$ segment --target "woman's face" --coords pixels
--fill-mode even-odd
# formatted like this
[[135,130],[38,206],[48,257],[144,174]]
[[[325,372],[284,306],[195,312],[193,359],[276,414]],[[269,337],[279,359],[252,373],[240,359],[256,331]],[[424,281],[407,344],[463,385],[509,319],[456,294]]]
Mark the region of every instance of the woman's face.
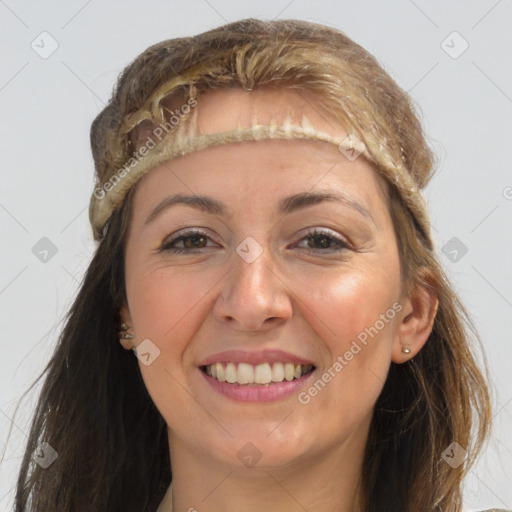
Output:
[[[360,451],[365,443],[373,407],[383,387],[391,361],[399,359],[399,328],[407,309],[402,295],[398,249],[381,179],[365,159],[348,160],[333,144],[311,141],[270,140],[227,144],[192,153],[154,168],[140,182],[135,195],[125,263],[128,304],[121,314],[133,330],[140,358],[139,365],[148,392],[168,424],[171,453],[208,458],[220,465],[274,467],[340,453],[349,445]],[[312,97],[287,91],[252,91],[233,90],[206,92],[197,105],[202,133],[233,128],[257,111],[259,121],[283,111],[283,104],[307,115],[318,129],[344,134],[314,103]]]

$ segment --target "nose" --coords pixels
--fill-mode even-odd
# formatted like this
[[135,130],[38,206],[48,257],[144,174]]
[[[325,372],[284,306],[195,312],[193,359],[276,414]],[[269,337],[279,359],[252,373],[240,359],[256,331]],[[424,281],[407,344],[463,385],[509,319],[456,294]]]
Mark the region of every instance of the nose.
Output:
[[278,273],[269,256],[269,252],[266,248],[254,261],[249,263],[236,253],[233,256],[233,266],[222,282],[223,286],[215,302],[213,313],[218,320],[233,329],[244,331],[257,331],[266,330],[282,323],[292,316],[292,303],[290,299],[290,291],[283,279]]

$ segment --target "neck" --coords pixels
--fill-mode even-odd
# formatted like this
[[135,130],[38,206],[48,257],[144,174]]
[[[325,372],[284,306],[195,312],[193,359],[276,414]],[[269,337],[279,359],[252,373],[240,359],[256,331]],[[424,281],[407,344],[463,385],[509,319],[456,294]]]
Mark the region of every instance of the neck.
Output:
[[190,450],[169,436],[172,457],[173,479],[172,488],[174,512],[196,511],[205,512],[254,512],[264,510],[271,512],[304,512],[358,512],[362,509],[360,499],[360,478],[368,429],[362,428],[342,444],[311,456],[303,456],[294,462],[276,467],[257,467],[248,468],[237,466],[230,466]]

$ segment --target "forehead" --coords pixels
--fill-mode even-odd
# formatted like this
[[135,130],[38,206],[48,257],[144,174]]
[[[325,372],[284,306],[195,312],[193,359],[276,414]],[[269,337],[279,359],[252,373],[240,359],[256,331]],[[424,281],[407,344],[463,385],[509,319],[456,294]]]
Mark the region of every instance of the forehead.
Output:
[[191,153],[159,166],[151,171],[142,179],[135,198],[134,231],[139,232],[155,217],[155,213],[175,204],[194,206],[196,212],[201,211],[236,222],[246,219],[250,222],[273,223],[285,215],[317,204],[334,205],[343,205],[353,212],[357,211],[379,228],[386,223],[389,216],[384,182],[373,169],[371,165],[362,158],[352,162],[345,159],[334,145],[304,140],[264,140],[243,142],[210,147],[204,150]]

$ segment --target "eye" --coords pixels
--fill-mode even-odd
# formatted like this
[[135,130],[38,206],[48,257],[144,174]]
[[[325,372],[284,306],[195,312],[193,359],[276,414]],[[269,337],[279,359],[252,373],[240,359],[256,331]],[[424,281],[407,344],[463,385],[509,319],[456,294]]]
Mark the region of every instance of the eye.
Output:
[[[189,230],[170,240],[164,242],[159,249],[159,252],[186,253],[194,253],[200,251],[204,248],[207,241],[211,238],[200,230]],[[174,246],[179,243],[183,244],[183,248]]]
[[334,236],[331,231],[317,228],[315,228],[300,240],[306,240],[308,243],[308,248],[315,244],[320,248],[306,249],[305,252],[311,254],[317,254],[320,252],[337,253],[350,248],[348,243],[337,236]]
[[[204,232],[199,230],[193,229],[185,232],[169,240],[164,242],[158,250],[160,252],[170,252],[175,254],[184,253],[197,253],[207,248],[207,241],[212,239]],[[309,248],[305,248],[304,252],[309,254],[328,253],[337,253],[350,248],[348,243],[338,237],[333,235],[331,231],[315,228],[302,238],[300,242],[307,241]],[[182,244],[182,247],[176,247],[177,244]],[[310,248],[316,244],[318,248]]]

